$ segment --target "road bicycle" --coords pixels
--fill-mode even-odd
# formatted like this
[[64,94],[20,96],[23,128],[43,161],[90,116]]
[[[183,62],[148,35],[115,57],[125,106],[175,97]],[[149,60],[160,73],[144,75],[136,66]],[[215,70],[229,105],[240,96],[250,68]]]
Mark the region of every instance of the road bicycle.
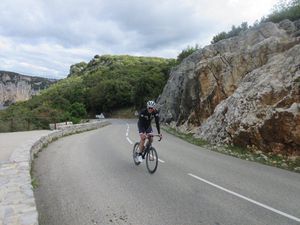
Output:
[[[146,139],[148,139],[146,145],[142,154],[143,159],[145,159],[147,168],[149,173],[153,174],[157,169],[158,163],[158,155],[156,150],[152,145],[150,142],[149,138],[151,137],[155,137],[155,136],[160,138],[159,141],[161,140],[161,136],[157,134],[147,134],[146,137],[147,135]],[[141,163],[137,158],[139,154],[137,151],[138,151],[138,149],[140,142],[136,142],[134,145],[133,150],[133,160],[135,164],[135,165],[139,165]]]

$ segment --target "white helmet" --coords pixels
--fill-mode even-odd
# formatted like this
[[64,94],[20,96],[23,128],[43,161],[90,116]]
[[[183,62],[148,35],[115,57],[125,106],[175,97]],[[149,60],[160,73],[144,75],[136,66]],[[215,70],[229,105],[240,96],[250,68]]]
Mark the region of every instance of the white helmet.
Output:
[[155,108],[155,104],[156,105],[154,101],[148,101],[147,104],[147,108]]

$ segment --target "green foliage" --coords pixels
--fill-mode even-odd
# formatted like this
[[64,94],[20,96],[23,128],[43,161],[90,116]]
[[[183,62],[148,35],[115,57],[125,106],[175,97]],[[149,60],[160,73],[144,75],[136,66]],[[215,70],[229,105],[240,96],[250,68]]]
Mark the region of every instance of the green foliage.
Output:
[[113,111],[110,115],[111,117],[116,118],[130,118],[128,119],[136,118],[135,112],[136,110],[132,107],[124,107],[126,108],[117,109]]
[[73,69],[74,73],[67,78],[59,81],[28,101],[15,104],[3,111],[0,111],[0,131],[10,131],[40,129],[49,129],[49,123],[68,121],[76,123],[90,115],[92,116],[96,113],[110,113],[115,110],[123,108],[139,108],[145,105],[145,102],[150,99],[156,99],[159,95],[168,79],[170,70],[177,60],[151,57],[117,56],[106,55],[102,56],[96,55],[88,64],[84,63],[75,64],[79,67],[78,71],[74,66]]
[[193,134],[191,133],[184,133],[177,130],[173,128],[169,127],[162,127],[162,129],[169,133],[186,141],[195,145],[199,146],[203,146],[208,147],[209,143],[206,141],[199,138],[195,138]]
[[213,44],[221,40],[236,36],[238,35],[243,31],[247,30],[249,28],[247,22],[242,22],[240,26],[236,27],[235,28],[234,24],[229,32],[224,32],[224,31],[220,33],[213,37],[213,41],[212,39],[211,44]]
[[[262,18],[259,23],[257,20],[253,25],[253,27],[255,27],[261,23],[266,22],[272,22],[277,23],[285,19],[290,19],[288,20],[294,21],[300,19],[300,0],[280,0],[273,8],[273,9],[272,13],[267,16]],[[232,37],[239,35],[242,31],[249,29],[247,22],[243,22],[240,26],[236,27],[235,28],[234,24],[229,32],[224,32],[224,31],[214,36],[211,42],[211,44],[217,43],[218,41]]]
[[64,79],[57,83],[51,86],[43,92],[42,91],[42,96],[46,99],[50,101],[51,101],[51,103],[55,108],[66,109],[72,104],[76,102],[81,102],[82,104],[85,100],[85,92],[86,90],[83,84],[82,79],[81,77],[69,77],[71,78]]
[[213,44],[219,41],[227,38],[227,33],[223,31],[223,32],[220,33],[214,36],[212,42],[211,40],[211,44]]
[[91,105],[96,111],[101,112],[106,111],[104,112],[109,112],[113,110],[114,109],[123,107],[131,104],[130,98],[131,94],[131,86],[127,81],[108,79],[109,80],[104,80],[91,89],[90,97],[90,101]]
[[290,19],[288,20],[294,21],[300,19],[300,0],[296,0],[284,1],[281,0],[274,6],[273,11],[270,15],[267,16],[267,18],[263,19],[262,22],[268,22],[268,21],[277,23],[285,19]]
[[183,60],[184,59],[196,51],[200,48],[197,43],[195,46],[196,47],[189,46],[185,49],[183,49],[181,53],[177,56],[177,62],[178,64],[182,62]]
[[85,107],[85,105],[81,103],[77,102],[73,103],[70,107],[68,111],[69,111],[71,116],[76,118],[82,118],[86,117],[87,113]]
[[[175,64],[175,60],[149,57],[117,56],[112,56],[104,55],[93,59],[89,64],[90,65],[83,76],[83,82],[87,90],[87,108],[90,113],[110,112],[116,109],[128,106],[132,106],[139,108],[145,103],[145,99],[150,97],[156,99],[161,92],[169,76],[170,68]],[[148,88],[150,82],[152,89]],[[141,87],[143,91],[137,91]]]
[[162,91],[165,84],[164,78],[163,76],[159,76],[159,74],[153,74],[155,75],[149,77],[147,76],[141,76],[136,82],[136,84],[133,89],[132,96],[132,100],[135,104],[136,108],[140,109],[140,108],[144,107],[147,101],[151,99],[156,99]]

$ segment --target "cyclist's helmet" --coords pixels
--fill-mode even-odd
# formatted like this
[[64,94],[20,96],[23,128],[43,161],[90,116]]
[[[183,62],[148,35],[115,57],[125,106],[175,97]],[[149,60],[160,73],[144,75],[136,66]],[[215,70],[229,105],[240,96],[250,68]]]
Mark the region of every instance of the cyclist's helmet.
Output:
[[151,100],[152,101],[148,101],[147,104],[147,108],[155,108],[155,104],[156,106],[155,102]]

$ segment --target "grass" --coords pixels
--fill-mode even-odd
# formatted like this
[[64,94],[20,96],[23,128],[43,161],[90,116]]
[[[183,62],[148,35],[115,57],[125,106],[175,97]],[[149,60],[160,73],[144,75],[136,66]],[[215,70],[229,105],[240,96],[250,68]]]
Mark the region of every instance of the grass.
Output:
[[209,144],[207,141],[196,138],[192,134],[188,134],[180,132],[173,128],[164,126],[162,129],[167,132],[188,142],[195,145],[214,151],[231,156],[249,161],[253,161],[259,163],[284,169],[300,173],[300,157],[289,157],[271,153],[265,153],[261,151],[252,151],[248,149],[242,147],[236,146],[227,146],[217,145],[219,146]]
[[32,178],[31,183],[31,184],[33,188],[34,189],[38,188],[39,184],[37,179],[36,178]]
[[33,188],[34,189],[38,188],[39,185],[38,180],[36,177],[34,177],[33,165],[32,164],[30,171],[31,180],[31,184]]
[[208,142],[200,139],[196,138],[193,137],[193,134],[188,134],[180,132],[173,128],[167,127],[162,127],[162,129],[171,134],[184,140],[188,142],[202,147],[208,145]]

